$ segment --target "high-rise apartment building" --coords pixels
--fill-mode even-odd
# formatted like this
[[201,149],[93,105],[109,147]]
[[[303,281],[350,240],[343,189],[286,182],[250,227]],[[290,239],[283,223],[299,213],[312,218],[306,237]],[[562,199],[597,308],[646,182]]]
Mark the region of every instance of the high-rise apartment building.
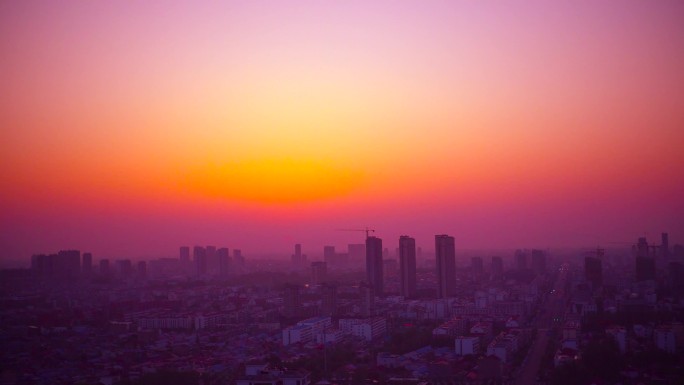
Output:
[[379,237],[371,236],[366,238],[366,266],[367,280],[370,285],[372,285],[376,295],[382,295],[384,286],[383,285],[383,256],[382,241]]
[[400,291],[401,295],[407,298],[413,298],[416,294],[416,250],[415,239],[408,236],[401,236],[399,240],[399,251],[400,273]]
[[445,298],[453,295],[455,286],[455,244],[454,237],[447,235],[435,235],[435,248],[437,275],[437,298]]

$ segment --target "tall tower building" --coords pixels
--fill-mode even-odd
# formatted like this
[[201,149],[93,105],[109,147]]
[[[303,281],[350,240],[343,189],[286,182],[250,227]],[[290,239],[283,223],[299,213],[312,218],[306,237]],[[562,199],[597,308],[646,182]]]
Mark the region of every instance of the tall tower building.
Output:
[[290,284],[285,287],[283,295],[283,305],[284,303],[283,314],[284,316],[290,318],[299,317],[301,314],[301,309],[300,288],[298,285]]
[[311,263],[311,284],[316,285],[322,283],[326,280],[327,276],[327,263],[320,261],[316,261]]
[[668,233],[662,233],[661,236],[661,256],[665,259],[669,258],[670,251],[669,248],[669,237]]
[[338,304],[337,293],[337,286],[332,284],[323,284],[321,287],[321,291],[322,301],[321,310],[322,316],[329,316],[333,317],[337,315],[337,308]]
[[499,256],[492,256],[491,265],[491,272],[492,278],[499,278],[503,276],[503,261],[501,257]]
[[365,283],[361,283],[359,288],[361,300],[361,305],[360,312],[362,317],[371,317],[375,315],[375,293],[374,286],[370,284]]
[[415,239],[408,236],[401,236],[399,240],[400,281],[400,294],[406,298],[413,298],[416,294],[416,250]]
[[99,261],[99,274],[106,277],[110,275],[111,274],[110,269],[110,263],[109,259],[103,259]]
[[186,263],[190,261],[190,248],[187,246],[181,246],[180,249],[180,259],[181,263]]
[[207,259],[206,248],[199,246],[195,246],[193,250],[193,256],[196,269],[196,275],[199,277],[204,277],[207,273]]
[[218,262],[219,266],[219,275],[222,277],[226,277],[229,272],[231,262],[230,258],[229,249],[224,247],[218,249],[216,253],[217,253]]
[[520,250],[520,249],[515,251],[515,258],[516,268],[519,270],[526,270],[527,268],[527,254],[526,250]]
[[90,253],[83,253],[82,256],[82,274],[86,275],[90,275],[92,272],[92,254]]
[[445,298],[454,294],[455,272],[455,244],[454,237],[447,235],[435,235],[435,246],[437,277],[437,298]]
[[382,241],[379,237],[371,236],[366,238],[366,270],[368,283],[372,286],[375,292],[375,295],[382,295],[383,291],[383,256]]

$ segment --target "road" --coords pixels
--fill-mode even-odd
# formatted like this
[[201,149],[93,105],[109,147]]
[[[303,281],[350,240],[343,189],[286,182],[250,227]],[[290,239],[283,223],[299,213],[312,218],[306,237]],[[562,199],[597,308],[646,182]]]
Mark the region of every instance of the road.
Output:
[[554,328],[554,324],[563,318],[565,310],[565,285],[567,274],[567,266],[564,266],[559,275],[553,290],[542,305],[542,309],[547,308],[543,314],[539,314],[533,325],[538,330],[537,335],[519,372],[515,383],[518,385],[528,385],[537,383],[537,377],[549,340],[548,332]]

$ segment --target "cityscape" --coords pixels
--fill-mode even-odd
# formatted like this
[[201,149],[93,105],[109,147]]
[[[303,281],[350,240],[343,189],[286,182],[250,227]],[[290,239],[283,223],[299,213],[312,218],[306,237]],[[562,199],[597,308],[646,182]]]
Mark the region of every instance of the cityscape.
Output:
[[0,2],[0,385],[684,385],[684,0],[600,0],[193,0],[135,1],[27,0]]
[[178,256],[142,261],[100,259],[90,253],[70,250],[32,256],[30,268],[2,270],[2,341],[3,383],[146,384],[389,384],[571,384],[598,380],[624,383],[679,383],[684,377],[684,245],[670,245],[667,232],[655,243],[642,236],[631,246],[578,251],[572,255],[557,255],[545,249],[520,249],[502,256],[458,258],[455,237],[435,234],[433,251],[417,247],[415,238],[404,235],[397,240],[381,239],[369,228],[359,229],[366,242],[304,254],[305,245],[295,244],[289,259],[252,260],[239,249],[211,246],[180,246]]

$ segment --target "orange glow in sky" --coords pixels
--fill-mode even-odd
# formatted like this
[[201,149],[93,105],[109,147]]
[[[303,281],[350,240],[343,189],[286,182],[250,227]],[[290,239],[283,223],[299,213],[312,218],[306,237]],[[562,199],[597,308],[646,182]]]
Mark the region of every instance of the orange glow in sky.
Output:
[[[3,181],[0,196],[2,259],[25,258],[34,253],[72,247],[105,255],[172,255],[180,244],[224,244],[256,253],[286,250],[295,242],[309,244],[312,256],[326,243],[342,245],[358,240],[330,229],[370,225],[388,240],[408,233],[427,246],[435,233],[453,233],[459,247],[538,247],[592,244],[670,231],[670,238],[684,244],[684,70],[684,6],[678,2],[545,2],[338,1],[320,2],[167,2],[158,4],[71,2],[5,2],[0,5],[0,172]],[[266,232],[275,240],[266,246],[259,239]]]

